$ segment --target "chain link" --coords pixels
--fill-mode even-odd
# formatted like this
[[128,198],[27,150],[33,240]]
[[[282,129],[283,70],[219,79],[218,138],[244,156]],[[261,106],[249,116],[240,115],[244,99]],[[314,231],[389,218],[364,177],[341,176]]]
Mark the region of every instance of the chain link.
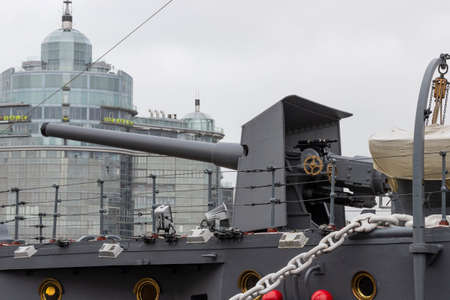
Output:
[[412,216],[396,214],[388,216],[381,216],[373,214],[362,214],[354,219],[347,225],[338,231],[331,232],[323,238],[315,247],[292,258],[285,267],[274,273],[269,273],[258,281],[255,286],[244,293],[237,294],[228,300],[251,300],[267,293],[275,288],[286,278],[291,275],[298,274],[308,268],[317,257],[325,253],[329,253],[343,244],[348,235],[354,232],[368,232],[372,231],[379,226],[389,226],[393,225],[398,226],[402,222],[412,222]]

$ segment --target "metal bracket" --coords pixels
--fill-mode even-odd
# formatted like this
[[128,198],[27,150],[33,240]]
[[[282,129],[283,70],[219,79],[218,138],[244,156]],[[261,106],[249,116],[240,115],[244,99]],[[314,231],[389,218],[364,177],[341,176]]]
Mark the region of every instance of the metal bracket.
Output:
[[411,244],[409,248],[410,253],[415,254],[419,253],[422,254],[428,254],[427,258],[427,262],[428,266],[432,265],[433,264],[437,257],[441,252],[443,248],[444,247],[440,244],[419,243],[414,243],[416,244]]
[[278,248],[303,248],[306,244],[309,239],[303,232],[286,232],[288,233],[283,233],[279,241]]
[[310,299],[311,295],[309,283],[309,280],[313,272],[314,273],[317,275],[324,275],[325,273],[324,263],[318,263],[308,268],[306,272],[305,271],[304,282],[304,286],[306,294],[306,299]]
[[424,120],[427,120],[432,113],[431,109],[428,108],[424,110]]
[[202,254],[201,256],[206,258],[210,258],[214,260],[216,260],[218,256],[216,253],[210,253],[208,254]]

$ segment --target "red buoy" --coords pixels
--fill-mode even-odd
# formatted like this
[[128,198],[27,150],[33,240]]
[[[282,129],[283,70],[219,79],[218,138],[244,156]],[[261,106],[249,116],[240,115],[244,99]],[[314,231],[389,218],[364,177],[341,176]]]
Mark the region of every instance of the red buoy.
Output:
[[315,291],[311,297],[311,300],[333,300],[333,298],[331,294],[328,291],[324,290],[317,290],[316,293]]
[[273,290],[263,295],[262,300],[283,300],[283,297],[280,291],[276,290]]

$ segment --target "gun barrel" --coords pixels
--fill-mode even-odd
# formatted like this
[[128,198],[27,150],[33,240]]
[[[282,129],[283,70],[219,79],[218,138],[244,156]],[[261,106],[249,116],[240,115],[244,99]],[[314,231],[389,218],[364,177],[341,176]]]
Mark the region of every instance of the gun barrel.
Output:
[[86,142],[96,144],[140,151],[194,160],[213,163],[219,166],[232,169],[237,169],[239,157],[244,156],[244,149],[240,144],[234,143],[213,143],[183,140],[165,137],[153,136],[100,129],[86,128],[75,126],[48,123],[44,123],[41,128],[42,135]]

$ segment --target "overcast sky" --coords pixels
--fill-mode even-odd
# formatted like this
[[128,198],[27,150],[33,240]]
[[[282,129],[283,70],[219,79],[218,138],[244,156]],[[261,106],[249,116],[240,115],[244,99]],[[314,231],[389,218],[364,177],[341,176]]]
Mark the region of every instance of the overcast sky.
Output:
[[[450,1],[374,1],[354,0],[350,1],[248,0],[176,0],[169,7],[108,56],[106,60],[118,69],[123,69],[134,77],[134,101],[141,115],[147,115],[150,108],[183,115],[193,110],[193,99],[198,89],[202,103],[202,110],[215,118],[218,126],[225,128],[226,141],[239,141],[241,125],[286,95],[294,94],[355,114],[341,124],[344,155],[368,154],[367,138],[375,132],[392,127],[412,128],[419,85],[426,66],[431,59],[450,49],[450,32],[447,25],[450,13]],[[62,0],[18,0],[3,1],[0,13],[0,28],[2,44],[0,48],[0,70],[19,65],[28,57],[40,57],[40,43],[48,33],[60,27]],[[165,2],[158,0],[73,0],[74,27],[91,39],[95,59]]]

